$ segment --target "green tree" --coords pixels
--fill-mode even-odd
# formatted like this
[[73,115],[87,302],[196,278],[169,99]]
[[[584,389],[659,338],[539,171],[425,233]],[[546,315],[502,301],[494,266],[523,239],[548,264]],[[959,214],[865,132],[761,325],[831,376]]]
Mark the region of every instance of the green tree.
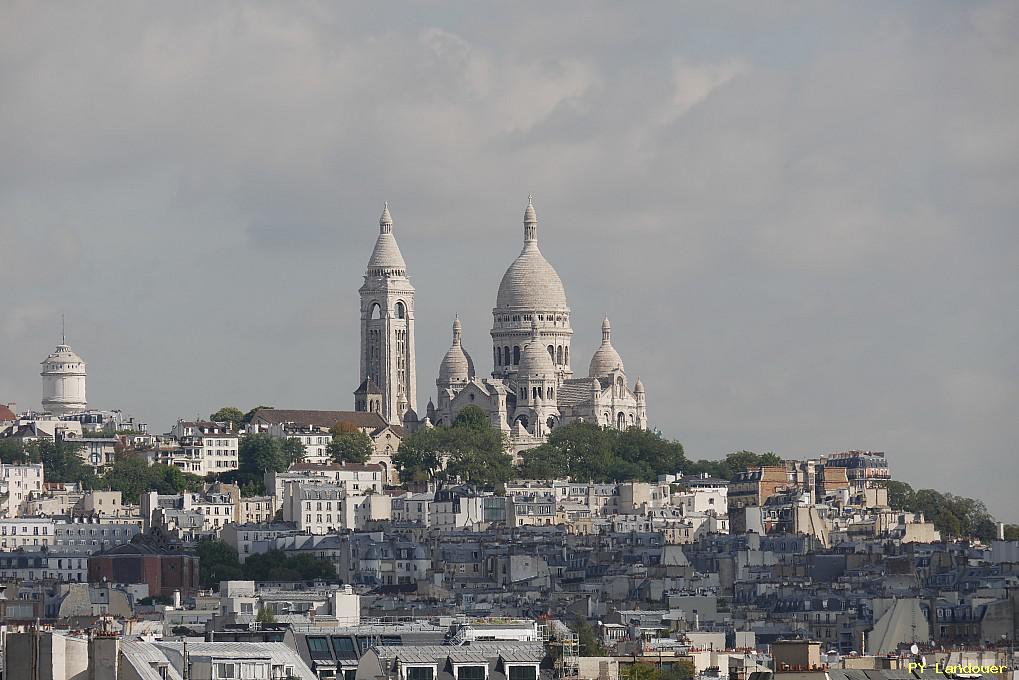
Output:
[[216,422],[229,422],[234,430],[238,431],[245,422],[245,413],[236,407],[226,406],[221,408],[210,416],[210,420]]
[[444,450],[444,429],[433,427],[419,430],[409,435],[402,440],[398,449],[392,458],[393,462],[400,474],[401,479],[405,481],[426,481],[434,477],[440,466],[441,455]]
[[[507,441],[502,432],[492,426],[482,410],[474,406],[468,406],[461,411],[450,427],[438,427],[419,430],[405,438],[392,459],[404,480],[423,481],[434,477],[443,480],[456,480],[483,486],[492,486],[508,480],[514,473],[511,456],[507,452]],[[445,467],[440,464],[445,459]]]
[[534,478],[547,478],[568,476],[579,481],[609,482],[630,480],[655,481],[660,474],[682,472],[689,464],[680,443],[663,438],[660,433],[633,428],[622,431],[597,425],[593,423],[575,422],[560,427],[552,431],[546,444],[522,453],[518,475]]
[[546,480],[566,478],[570,472],[570,462],[566,452],[557,447],[551,446],[546,443],[534,448],[525,450],[521,454],[521,461],[517,467],[517,476],[521,478]]
[[678,658],[672,662],[671,667],[660,671],[659,680],[692,680],[696,673],[696,668],[692,659],[686,658]]
[[896,510],[911,511],[915,501],[915,492],[909,484],[900,481],[890,480],[883,483],[887,490],[889,507]]
[[286,471],[294,462],[298,462],[304,455],[304,445],[296,438],[280,439],[265,433],[246,434],[240,438],[238,454],[239,460],[239,468],[231,474],[220,475],[221,480],[234,482],[238,484],[246,495],[264,493],[264,473],[269,470],[279,472]]
[[15,438],[2,438],[0,441],[0,463],[7,464],[25,464],[39,461],[33,461],[28,450],[21,439]]
[[202,488],[203,478],[186,473],[175,467],[161,464],[149,465],[141,456],[127,455],[119,458],[106,472],[101,479],[102,484],[112,490],[121,492],[125,503],[138,503],[142,493],[151,490],[165,495],[178,494],[184,491],[197,491]]
[[199,559],[199,574],[202,587],[218,589],[220,581],[245,579],[245,575],[235,550],[223,541],[210,539],[199,542],[196,548],[196,552]]
[[31,460],[44,463],[46,481],[63,482],[76,482],[81,483],[83,488],[90,489],[94,488],[96,481],[95,470],[82,459],[85,443],[80,441],[59,440],[55,441],[40,440],[27,445]]
[[578,613],[575,616],[571,628],[578,635],[579,656],[605,656],[607,652],[601,643],[589,621]]
[[327,452],[337,463],[365,463],[370,457],[374,449],[373,444],[369,436],[355,426],[345,422],[338,422],[330,431],[333,437],[327,448]]
[[440,430],[443,434],[443,451],[448,454],[446,465],[439,475],[440,478],[450,480],[454,479],[483,486],[493,486],[509,480],[513,475],[512,457],[507,453],[507,439],[501,431],[493,427],[484,412],[476,406],[467,406],[458,414],[451,428]]
[[619,674],[623,680],[659,680],[659,670],[652,664],[643,661],[629,664]]

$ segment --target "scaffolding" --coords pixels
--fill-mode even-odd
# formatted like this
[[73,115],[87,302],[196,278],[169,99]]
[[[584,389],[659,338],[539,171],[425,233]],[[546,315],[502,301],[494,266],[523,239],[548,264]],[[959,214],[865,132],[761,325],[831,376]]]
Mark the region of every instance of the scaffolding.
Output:
[[538,620],[538,627],[541,638],[550,651],[554,659],[554,672],[555,678],[563,680],[576,680],[579,676],[579,639],[577,634],[562,622],[557,619]]

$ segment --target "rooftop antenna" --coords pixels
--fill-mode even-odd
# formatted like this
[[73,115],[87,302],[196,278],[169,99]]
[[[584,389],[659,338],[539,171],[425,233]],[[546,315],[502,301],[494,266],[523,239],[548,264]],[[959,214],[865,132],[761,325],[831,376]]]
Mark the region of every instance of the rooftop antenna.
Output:
[[62,345],[66,344],[65,325],[65,317],[63,313],[61,315],[61,326],[62,336],[61,343]]

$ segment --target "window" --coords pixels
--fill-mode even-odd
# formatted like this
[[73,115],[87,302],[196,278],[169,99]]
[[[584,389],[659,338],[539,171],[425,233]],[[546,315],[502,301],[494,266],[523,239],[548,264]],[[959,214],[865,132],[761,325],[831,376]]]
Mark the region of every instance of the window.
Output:
[[536,680],[537,675],[535,666],[509,666],[508,680]]
[[307,640],[309,651],[313,659],[320,658],[330,658],[329,646],[327,638],[323,637],[308,637]]
[[433,680],[434,674],[434,668],[430,666],[426,667],[408,667],[406,670],[406,680]]
[[399,319],[403,319],[406,317],[405,306],[403,302],[397,302],[395,310],[396,318]]
[[215,677],[221,679],[229,679],[236,678],[236,668],[234,664],[230,663],[215,663],[215,670],[216,672]]
[[357,658],[357,654],[355,650],[353,638],[347,637],[332,637],[331,639],[336,658],[341,659],[353,659]]
[[518,365],[520,358],[520,346],[513,346],[513,365]]
[[457,672],[457,680],[485,680],[486,672],[486,667],[479,665],[477,666],[461,666]]

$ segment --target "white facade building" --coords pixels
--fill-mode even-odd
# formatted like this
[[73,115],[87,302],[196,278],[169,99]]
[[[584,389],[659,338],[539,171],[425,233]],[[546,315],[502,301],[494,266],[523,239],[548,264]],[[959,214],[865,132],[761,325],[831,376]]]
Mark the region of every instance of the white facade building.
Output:
[[564,423],[583,421],[620,429],[635,427],[647,430],[646,393],[639,377],[631,387],[621,359],[611,342],[611,326],[607,318],[602,323],[602,342],[590,360],[587,377],[574,377],[571,353],[573,331],[565,289],[559,275],[538,249],[538,221],[530,199],[524,213],[524,247],[504,274],[493,310],[493,368],[490,380],[477,377],[472,359],[461,344],[462,325],[459,319],[454,320],[452,345],[439,366],[437,403],[429,402],[425,420],[420,424],[450,425],[462,408],[473,404],[488,413],[492,424],[507,433],[516,451],[541,444],[552,430]]
[[201,476],[226,472],[239,468],[239,437],[227,422],[193,421],[178,420],[170,432],[179,444],[180,449],[170,449],[160,451],[159,462],[175,466],[189,473]]
[[380,230],[364,276],[364,284],[359,288],[361,320],[360,384],[355,393],[355,411],[380,412],[389,424],[401,424],[409,411],[416,422],[416,370],[414,324],[414,289],[407,276],[406,264],[393,233],[393,223],[387,203],[379,220]]
[[42,363],[42,406],[45,411],[60,416],[80,412],[87,409],[86,390],[86,365],[83,359],[62,341]]
[[0,464],[0,517],[16,517],[26,515],[31,500],[42,495],[44,487],[44,475],[43,464],[16,465]]

